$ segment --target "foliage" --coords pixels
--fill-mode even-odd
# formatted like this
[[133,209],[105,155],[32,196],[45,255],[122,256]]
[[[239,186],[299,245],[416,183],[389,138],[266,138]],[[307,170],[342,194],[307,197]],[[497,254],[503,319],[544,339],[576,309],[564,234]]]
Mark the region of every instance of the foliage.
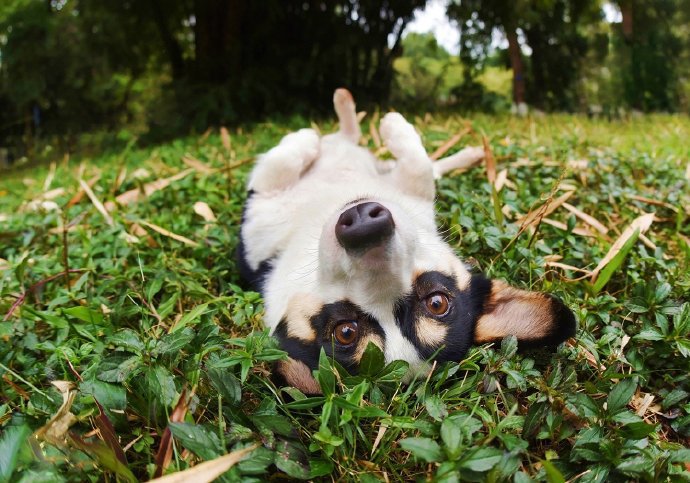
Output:
[[[425,5],[425,0],[401,0],[369,2],[346,0],[331,2],[273,0],[269,2],[199,0],[192,2],[181,1],[15,0],[0,9],[0,137],[20,139],[30,147],[40,135],[61,135],[133,125],[149,129],[149,139],[206,129],[210,125],[259,119],[268,114],[313,111],[336,87],[347,86],[358,93],[360,102],[387,99],[392,76],[392,62],[399,52],[399,39],[415,8]],[[136,134],[145,134],[147,129],[137,129]]]
[[[690,420],[690,269],[686,141],[690,136],[688,118],[660,116],[599,124],[572,115],[520,119],[478,116],[471,125],[488,136],[500,170],[507,169],[507,184],[493,196],[482,167],[439,181],[437,213],[448,240],[461,256],[492,276],[559,295],[578,314],[578,339],[553,353],[516,353],[515,340],[507,337],[499,347],[475,347],[465,360],[436,366],[430,376],[402,383],[406,363],[384,364],[382,354],[372,345],[365,351],[363,372],[354,378],[323,355],[317,375],[324,396],[307,397],[294,390],[276,387],[269,379],[270,364],[284,355],[261,328],[262,306],[259,295],[241,290],[233,258],[248,167],[240,163],[275,144],[285,132],[302,126],[265,124],[233,131],[229,137],[211,135],[90,159],[65,160],[30,171],[16,171],[0,180],[0,378],[0,479],[13,481],[58,480],[150,479],[169,448],[168,474],[258,443],[259,447],[222,477],[224,481],[258,481],[273,477],[358,480],[515,480],[643,481],[688,479]],[[589,269],[603,258],[617,234],[643,211],[657,213],[646,243],[636,242],[598,294],[588,280],[568,281],[579,274],[553,266],[553,262]],[[568,203],[602,221],[609,233],[582,237],[582,229],[594,230],[561,206],[533,233],[520,233],[515,213],[526,213],[544,203],[559,179],[562,189],[575,190]],[[111,212],[110,225],[86,195],[76,199],[83,178],[101,202],[188,169],[183,157],[196,171]],[[463,118],[427,116],[416,123],[431,151],[466,126]],[[218,221],[202,217],[193,205],[205,201]],[[50,381],[71,380],[77,387],[60,393]],[[58,431],[55,418],[73,425]],[[492,199],[505,215],[497,220]],[[461,143],[480,142],[470,134]]]

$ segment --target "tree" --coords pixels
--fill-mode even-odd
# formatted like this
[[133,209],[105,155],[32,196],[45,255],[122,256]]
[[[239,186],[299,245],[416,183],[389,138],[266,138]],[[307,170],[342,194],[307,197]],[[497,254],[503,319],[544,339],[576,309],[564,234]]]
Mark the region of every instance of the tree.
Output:
[[[448,16],[457,20],[461,30],[461,55],[466,61],[480,67],[492,45],[494,32],[501,31],[507,40],[510,65],[513,72],[513,100],[517,104],[527,101],[543,108],[573,108],[573,85],[578,78],[579,62],[588,48],[586,36],[581,32],[581,26],[587,22],[602,21],[602,16],[598,0],[488,0],[459,0],[448,4]],[[522,33],[524,37],[524,43],[532,52],[529,59],[524,59],[519,39]]]

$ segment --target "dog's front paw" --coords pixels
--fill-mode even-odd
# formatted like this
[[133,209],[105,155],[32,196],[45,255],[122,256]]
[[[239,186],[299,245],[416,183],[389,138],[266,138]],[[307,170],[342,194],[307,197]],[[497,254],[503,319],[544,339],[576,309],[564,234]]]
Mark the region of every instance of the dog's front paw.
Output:
[[396,159],[427,158],[420,136],[412,125],[400,114],[396,112],[390,112],[385,115],[381,121],[380,126],[380,132],[383,140],[388,149]]
[[300,177],[314,162],[320,154],[320,139],[317,133],[312,129],[302,129],[285,136],[278,145],[259,158],[250,178],[249,188],[259,192],[265,192],[286,189],[298,181]]

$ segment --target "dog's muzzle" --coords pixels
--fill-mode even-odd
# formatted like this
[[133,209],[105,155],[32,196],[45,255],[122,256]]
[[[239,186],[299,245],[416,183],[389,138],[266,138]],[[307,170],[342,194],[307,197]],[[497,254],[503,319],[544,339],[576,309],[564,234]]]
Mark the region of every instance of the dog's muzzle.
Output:
[[351,207],[341,214],[335,226],[336,237],[341,246],[348,252],[360,252],[372,247],[377,247],[389,240],[394,233],[395,225],[391,212],[381,204],[374,202],[364,202]]

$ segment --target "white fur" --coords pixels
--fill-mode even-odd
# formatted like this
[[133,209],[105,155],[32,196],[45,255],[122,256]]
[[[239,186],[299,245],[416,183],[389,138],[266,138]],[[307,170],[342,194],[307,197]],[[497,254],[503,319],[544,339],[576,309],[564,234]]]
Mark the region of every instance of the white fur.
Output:
[[[288,135],[274,148],[260,158],[250,178],[249,187],[255,191],[248,205],[242,232],[248,263],[255,270],[263,260],[273,259],[273,269],[264,286],[265,323],[273,331],[284,315],[290,300],[307,292],[320,298],[324,304],[346,299],[356,304],[378,320],[386,335],[385,352],[386,360],[404,359],[418,370],[423,364],[411,342],[404,337],[393,316],[395,302],[410,291],[416,273],[435,270],[455,275],[459,280],[469,279],[469,272],[438,235],[434,219],[434,176],[454,168],[459,162],[478,157],[478,151],[472,151],[435,169],[424,148],[419,133],[398,113],[388,113],[381,121],[381,135],[387,147],[397,160],[379,171],[380,162],[368,150],[357,145],[359,126],[342,120],[355,105],[336,93],[335,103],[341,122],[340,132],[319,138],[313,130],[305,129]],[[385,251],[372,251],[361,257],[350,257],[337,241],[334,229],[339,216],[353,201],[362,199],[382,203],[392,214],[396,229],[393,238]]]

